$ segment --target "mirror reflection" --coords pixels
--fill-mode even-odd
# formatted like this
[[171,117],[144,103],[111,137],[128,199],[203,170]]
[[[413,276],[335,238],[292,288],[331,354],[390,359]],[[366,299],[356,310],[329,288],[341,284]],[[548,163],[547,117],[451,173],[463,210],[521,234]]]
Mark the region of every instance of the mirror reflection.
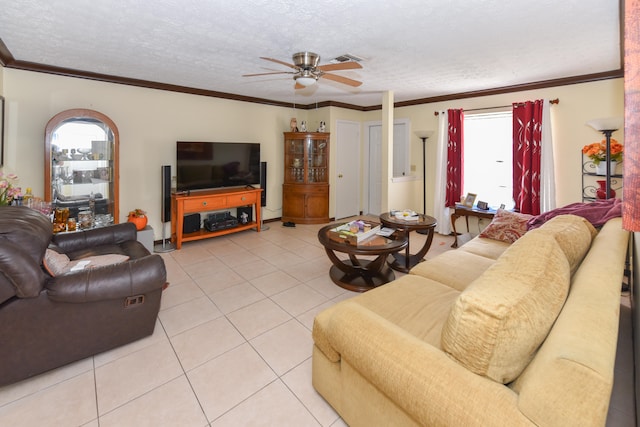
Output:
[[[54,117],[47,128],[48,177],[50,182],[46,184],[48,196],[54,207],[60,209],[69,208],[69,218],[75,218],[82,229],[113,223],[116,216],[116,197],[114,175],[117,133],[104,121],[91,117],[66,117],[52,124]],[[86,220],[90,217],[91,221]]]

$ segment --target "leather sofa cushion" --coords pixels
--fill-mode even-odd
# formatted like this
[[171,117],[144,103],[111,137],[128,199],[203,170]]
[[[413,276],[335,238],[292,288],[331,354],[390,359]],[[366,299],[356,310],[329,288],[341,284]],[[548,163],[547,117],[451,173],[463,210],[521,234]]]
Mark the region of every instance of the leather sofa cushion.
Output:
[[527,233],[513,244],[499,259],[464,291],[455,302],[442,331],[442,348],[448,355],[471,371],[502,383],[507,383],[517,378],[530,361],[545,338],[563,306],[569,291],[570,275],[569,263],[559,245],[551,234],[534,230]]

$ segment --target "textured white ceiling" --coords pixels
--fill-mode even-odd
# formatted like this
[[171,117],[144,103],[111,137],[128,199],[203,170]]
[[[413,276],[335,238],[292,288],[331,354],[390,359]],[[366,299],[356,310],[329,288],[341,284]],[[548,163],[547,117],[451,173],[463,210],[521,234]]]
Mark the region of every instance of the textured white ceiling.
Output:
[[[620,40],[618,0],[396,0],[235,0],[0,0],[0,37],[16,60],[287,102],[310,104],[329,100],[363,106],[379,105],[383,91],[394,91],[395,102],[522,84],[620,69]],[[306,89],[294,91],[291,75],[242,78],[242,74],[289,70],[258,58],[263,55],[291,63],[291,55],[299,50],[320,53],[322,65],[338,55],[348,53],[365,58],[362,69],[337,73],[364,82],[358,89],[326,80]]]

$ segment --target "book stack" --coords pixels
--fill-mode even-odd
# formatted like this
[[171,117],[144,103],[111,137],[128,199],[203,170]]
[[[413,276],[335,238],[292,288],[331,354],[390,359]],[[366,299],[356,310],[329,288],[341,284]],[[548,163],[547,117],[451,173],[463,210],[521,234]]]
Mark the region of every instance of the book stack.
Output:
[[379,224],[367,222],[360,220],[355,220],[341,225],[331,230],[331,232],[338,234],[349,243],[355,245],[377,234],[381,228]]

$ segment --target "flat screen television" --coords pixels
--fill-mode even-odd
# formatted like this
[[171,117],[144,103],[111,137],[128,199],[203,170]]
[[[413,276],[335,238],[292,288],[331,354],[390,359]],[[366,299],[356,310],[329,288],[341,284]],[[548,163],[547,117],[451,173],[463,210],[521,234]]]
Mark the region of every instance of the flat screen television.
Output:
[[177,141],[177,169],[176,180],[177,191],[184,191],[253,185],[260,185],[260,143],[203,142]]

